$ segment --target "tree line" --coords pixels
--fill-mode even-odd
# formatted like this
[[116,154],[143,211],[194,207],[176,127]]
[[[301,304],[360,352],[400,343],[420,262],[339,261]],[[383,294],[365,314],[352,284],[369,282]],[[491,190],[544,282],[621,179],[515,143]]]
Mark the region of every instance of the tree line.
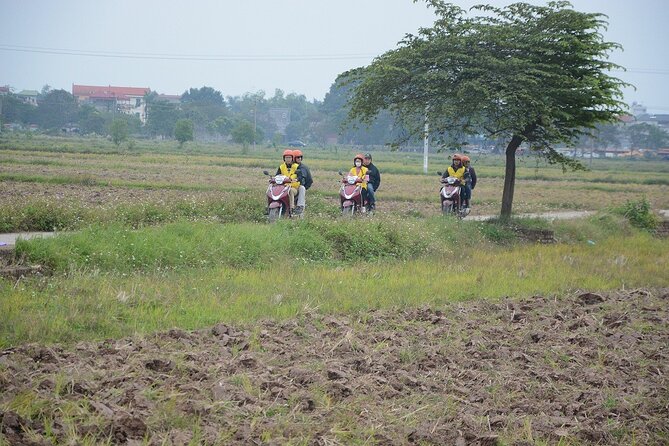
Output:
[[[271,97],[262,91],[235,96],[224,96],[222,92],[210,87],[190,88],[182,94],[178,103],[162,99],[155,91],[144,96],[146,104],[146,122],[142,123],[138,117],[117,112],[101,110],[87,103],[79,103],[70,92],[45,86],[39,96],[37,106],[26,103],[19,96],[12,94],[0,96],[0,118],[2,123],[18,123],[25,126],[36,125],[40,131],[58,133],[68,129],[76,129],[81,134],[108,135],[116,140],[123,134],[166,139],[181,139],[182,135],[178,130],[188,122],[191,127],[192,138],[208,141],[225,140],[243,144],[281,144],[297,140],[320,145],[336,140],[341,143],[371,145],[380,145],[388,143],[400,133],[394,119],[388,114],[379,116],[371,125],[341,127],[347,116],[346,105],[351,88],[334,82],[323,100],[308,100],[304,94],[287,93],[277,88]],[[286,111],[285,127],[280,129],[271,112],[273,109]]]

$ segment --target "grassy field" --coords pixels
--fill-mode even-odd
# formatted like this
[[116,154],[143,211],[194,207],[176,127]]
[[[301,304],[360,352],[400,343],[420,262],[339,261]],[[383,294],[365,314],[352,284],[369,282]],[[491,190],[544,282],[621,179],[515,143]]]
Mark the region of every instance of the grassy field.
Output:
[[[211,145],[195,145],[179,153],[175,144],[154,142],[139,144],[131,150],[116,147],[104,140],[35,138],[29,139],[0,140],[0,180],[4,189],[0,199],[0,230],[4,232],[19,230],[77,229],[92,223],[118,222],[131,227],[168,222],[183,218],[224,221],[263,221],[265,179],[261,172],[264,168],[274,170],[280,159],[280,148],[264,148],[245,154],[242,148]],[[564,172],[558,167],[545,165],[532,158],[520,157],[514,211],[519,213],[561,210],[601,210],[645,197],[655,209],[669,209],[669,167],[663,163],[640,161],[594,160],[590,172]],[[379,195],[379,213],[430,216],[439,213],[437,175],[422,175],[422,156],[416,153],[377,152],[374,160],[384,175]],[[337,170],[348,169],[353,150],[341,148],[315,148],[306,151],[306,161],[313,173],[315,182],[309,194],[310,212],[334,217],[337,212],[338,180]],[[489,215],[499,213],[504,165],[499,157],[473,157],[480,180],[474,194],[474,214]],[[448,162],[446,153],[432,155],[431,171],[443,170]]]
[[[126,316],[95,322],[100,315],[87,302],[91,295],[101,295],[111,304],[137,281],[150,302],[166,293],[150,286],[157,276],[172,289],[168,302],[188,291],[179,284],[194,275],[207,285],[195,294],[193,316],[165,317],[162,323],[194,327],[214,321],[221,313],[201,317],[211,305],[211,277],[231,275],[240,304],[254,301],[252,317],[241,308],[221,302],[227,319],[242,320],[275,314],[271,306],[257,304],[257,298],[268,299],[286,286],[260,280],[284,265],[297,271],[296,277],[308,277],[308,286],[329,287],[323,295],[312,297],[315,307],[333,309],[327,305],[333,299],[348,309],[336,284],[350,282],[355,271],[362,271],[371,288],[385,290],[390,286],[385,273],[391,264],[398,285],[408,281],[413,271],[425,272],[412,293],[401,299],[394,290],[389,301],[378,305],[431,301],[434,291],[461,280],[468,285],[450,295],[457,299],[477,295],[489,296],[514,295],[544,291],[554,293],[587,285],[609,289],[629,282],[641,287],[643,273],[666,264],[665,243],[650,240],[613,211],[626,203],[641,201],[661,210],[669,208],[669,163],[594,159],[591,171],[570,173],[528,157],[520,157],[515,212],[562,210],[595,210],[599,215],[585,222],[518,222],[522,226],[554,229],[561,248],[544,248],[549,252],[574,249],[578,258],[606,248],[605,259],[624,258],[624,269],[614,281],[606,264],[574,265],[560,260],[569,256],[561,252],[552,260],[567,270],[554,272],[555,277],[568,277],[576,268],[579,278],[558,283],[516,267],[517,277],[499,288],[467,279],[508,274],[508,265],[494,260],[508,256],[532,262],[538,247],[514,246],[515,232],[495,224],[449,221],[438,217],[438,177],[422,174],[421,154],[375,151],[375,162],[384,173],[377,214],[370,221],[337,222],[338,170],[347,168],[353,149],[337,147],[307,149],[305,157],[316,181],[310,191],[307,219],[267,227],[264,214],[266,181],[260,170],[276,166],[282,148],[261,148],[255,151],[211,144],[190,144],[182,151],[172,142],[137,142],[132,149],[118,148],[106,140],[39,137],[0,139],[0,231],[35,230],[78,230],[73,234],[49,240],[21,242],[16,249],[19,257],[47,267],[56,276],[24,283],[18,288],[3,282],[4,310],[3,339],[4,346],[26,341],[58,341],[119,334],[128,329]],[[480,180],[474,196],[474,214],[493,214],[498,211],[504,170],[500,157],[473,157]],[[45,299],[56,285],[65,301],[49,300],[67,314],[94,321],[78,324],[44,318],[53,328],[30,327],[36,301],[25,299],[26,293]],[[615,241],[622,237],[658,253],[646,262],[644,252],[617,251]],[[145,332],[161,327],[140,314],[130,317],[132,331]],[[432,155],[432,170],[442,170],[447,163],[447,153]],[[443,277],[430,265],[445,265],[460,272]],[[263,287],[259,295],[251,298],[248,279]],[[280,315],[293,315],[300,305],[283,305]],[[76,304],[81,289],[96,291],[82,293],[82,309]],[[585,244],[589,239],[601,243],[595,247]],[[126,284],[114,291],[112,283]],[[656,284],[661,285],[665,279],[661,273]],[[9,332],[23,323],[27,328]],[[67,300],[76,307],[61,307]]]
[[[450,219],[438,215],[438,177],[421,173],[422,159],[417,153],[373,152],[384,177],[375,216],[351,220],[338,219],[338,170],[347,168],[354,150],[334,147],[305,150],[315,181],[305,219],[266,224],[264,215],[266,179],[260,171],[276,167],[281,149],[263,148],[256,150],[191,143],[184,152],[171,142],[137,142],[131,150],[100,140],[31,137],[0,140],[0,231],[68,229],[57,237],[17,242],[16,262],[44,266],[48,275],[0,282],[0,444],[44,444],[312,444],[463,444],[666,444],[667,359],[661,347],[669,341],[665,290],[669,285],[669,240],[654,235],[652,209],[669,209],[669,163],[594,159],[591,171],[573,173],[521,157],[514,211],[591,210],[596,214],[580,220],[515,219],[509,224]],[[473,199],[476,214],[496,214],[500,205],[503,165],[498,157],[474,158],[480,180]],[[518,230],[554,230],[556,243],[544,245],[523,241]],[[442,170],[447,162],[445,153],[432,156],[432,170]]]

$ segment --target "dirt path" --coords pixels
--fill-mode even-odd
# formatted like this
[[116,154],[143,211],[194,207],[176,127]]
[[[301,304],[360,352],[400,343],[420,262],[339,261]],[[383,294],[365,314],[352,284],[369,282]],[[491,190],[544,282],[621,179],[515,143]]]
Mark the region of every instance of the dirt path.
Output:
[[50,237],[55,235],[55,232],[23,232],[19,233],[10,233],[0,234],[0,246],[13,246],[18,238],[25,239],[29,239],[41,237]]
[[540,444],[666,444],[669,434],[669,289],[641,290],[603,294],[581,293],[556,299],[538,296],[526,300],[475,301],[438,308],[367,312],[349,316],[329,316],[311,312],[286,322],[265,322],[252,326],[217,325],[209,329],[191,332],[176,329],[150,336],[81,344],[72,347],[28,345],[0,352],[0,427],[9,444],[71,444],[109,442],[116,444],[382,444],[527,445]]

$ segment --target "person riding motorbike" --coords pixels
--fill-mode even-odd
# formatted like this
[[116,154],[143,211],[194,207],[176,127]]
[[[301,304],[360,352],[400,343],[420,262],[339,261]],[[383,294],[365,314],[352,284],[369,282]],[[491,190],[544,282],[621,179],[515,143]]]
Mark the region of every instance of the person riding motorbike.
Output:
[[367,177],[368,169],[363,165],[364,159],[363,154],[356,154],[353,160],[355,165],[350,169],[349,175],[359,177],[362,181],[361,185],[363,190],[363,197],[366,201],[367,197]]
[[477,179],[475,171],[473,167],[470,167],[471,160],[468,156],[464,155],[461,158],[462,163],[465,168],[464,178],[463,193],[463,206],[466,208],[470,207],[472,192],[476,184]]
[[306,206],[306,191],[310,188],[313,183],[313,180],[309,168],[302,162],[303,158],[303,154],[301,150],[298,149],[293,151],[294,160],[299,166],[297,170],[298,180],[300,184],[297,195],[297,202],[296,213],[301,214],[304,210]]
[[464,182],[464,178],[465,168],[462,163],[462,155],[455,153],[452,158],[452,163],[443,174],[442,178],[450,177],[454,177],[458,178],[462,182]]
[[380,186],[381,182],[381,178],[380,173],[378,169],[372,162],[372,157],[371,153],[366,153],[364,156],[363,165],[368,168],[369,181],[367,184],[367,192],[368,196],[369,210],[375,210],[375,193]]
[[291,178],[291,188],[289,192],[290,212],[292,212],[295,207],[295,198],[300,185],[297,172],[299,164],[294,161],[293,150],[286,149],[283,153],[283,162],[277,170],[276,175],[283,175]]

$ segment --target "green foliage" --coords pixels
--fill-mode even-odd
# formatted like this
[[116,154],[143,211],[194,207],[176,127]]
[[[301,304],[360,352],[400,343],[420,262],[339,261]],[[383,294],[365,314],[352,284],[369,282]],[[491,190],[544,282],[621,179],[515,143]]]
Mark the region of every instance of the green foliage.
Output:
[[109,128],[109,132],[111,136],[112,140],[117,147],[124,141],[128,138],[128,124],[126,120],[121,118],[115,118],[111,123]]
[[[374,308],[387,308],[433,306],[469,298],[493,298],[571,293],[576,289],[607,290],[625,287],[666,287],[669,256],[669,241],[640,233],[621,238],[619,233],[591,244],[521,245],[500,247],[480,242],[473,226],[455,227],[458,238],[421,258],[404,258],[368,263],[338,261],[333,269],[332,253],[315,231],[303,232],[302,223],[273,225],[247,225],[238,233],[239,226],[178,224],[152,231],[133,232],[118,228],[101,227],[58,239],[23,242],[20,249],[38,258],[57,259],[70,274],[17,282],[0,279],[0,312],[5,323],[0,325],[0,348],[30,342],[48,343],[125,337],[130,333],[149,333],[173,328],[194,329],[220,323],[292,318],[308,309],[305,317],[311,317],[314,309],[324,314],[364,311]],[[309,261],[307,245],[319,248],[314,258],[326,258],[320,263]],[[295,244],[300,256],[286,255],[286,247]],[[436,220],[427,222],[430,231],[441,227]],[[139,271],[156,270],[143,274],[129,271],[134,263]],[[322,241],[315,246],[306,236]],[[254,246],[239,245],[256,241]]]
[[338,80],[354,87],[349,103],[349,119],[370,123],[382,112],[389,110],[408,131],[396,143],[423,136],[426,116],[432,135],[438,144],[457,145],[468,135],[479,134],[509,142],[506,151],[508,158],[501,213],[504,218],[510,218],[515,180],[515,151],[523,143],[527,143],[532,150],[543,153],[548,161],[576,168],[579,164],[561,155],[552,148],[555,143],[571,143],[599,122],[610,122],[626,110],[621,89],[625,83],[607,74],[609,70],[621,68],[607,60],[610,52],[620,46],[603,40],[601,30],[607,25],[601,14],[576,12],[567,2],[550,2],[547,7],[518,3],[502,8],[482,5],[471,8],[482,15],[468,17],[463,9],[440,0],[427,0],[428,4],[436,10],[437,18],[432,28],[422,28],[417,35],[408,35],[397,48],[377,57],[369,66],[345,72]]
[[254,130],[254,124],[246,120],[239,120],[233,128],[231,129],[230,134],[234,142],[242,144],[245,146],[254,142],[260,142],[263,138],[263,131],[256,126]]
[[638,228],[648,230],[654,230],[658,225],[658,218],[653,213],[649,202],[644,198],[640,200],[629,200],[621,207],[615,209],[615,211],[628,219],[632,225]]
[[105,118],[100,112],[90,105],[84,105],[80,107],[78,115],[80,131],[84,134],[94,133],[100,135],[104,134],[105,122]]
[[666,146],[669,142],[669,134],[663,129],[655,125],[644,123],[629,126],[626,130],[632,147],[640,149],[647,149],[656,150]]
[[147,101],[147,120],[145,129],[149,135],[153,136],[172,137],[176,123],[182,115],[176,104],[161,100],[158,100],[155,96],[150,94],[146,97]]
[[47,129],[54,129],[58,130],[66,124],[72,123],[76,122],[77,116],[77,103],[75,98],[68,92],[64,90],[50,90],[39,101],[39,105],[35,111],[36,123],[41,127]]
[[181,148],[186,141],[192,141],[194,137],[194,126],[192,121],[188,119],[180,119],[175,123],[174,132],[175,137],[179,143]]
[[507,224],[502,221],[493,221],[481,223],[478,227],[479,232],[485,239],[495,243],[506,244],[516,240],[517,236],[511,225]]
[[[17,254],[58,271],[69,271],[88,267],[112,272],[157,271],[167,269],[201,267],[221,264],[233,267],[265,267],[277,261],[325,261],[333,257],[349,261],[366,261],[381,258],[411,258],[427,251],[429,240],[410,229],[407,225],[401,226],[389,221],[362,225],[354,221],[318,221],[283,222],[273,225],[225,224],[182,222],[132,231],[123,223],[104,226],[95,225],[75,233],[42,240],[21,241],[17,242]],[[150,213],[156,223],[166,216]],[[287,253],[279,246],[291,246]]]

